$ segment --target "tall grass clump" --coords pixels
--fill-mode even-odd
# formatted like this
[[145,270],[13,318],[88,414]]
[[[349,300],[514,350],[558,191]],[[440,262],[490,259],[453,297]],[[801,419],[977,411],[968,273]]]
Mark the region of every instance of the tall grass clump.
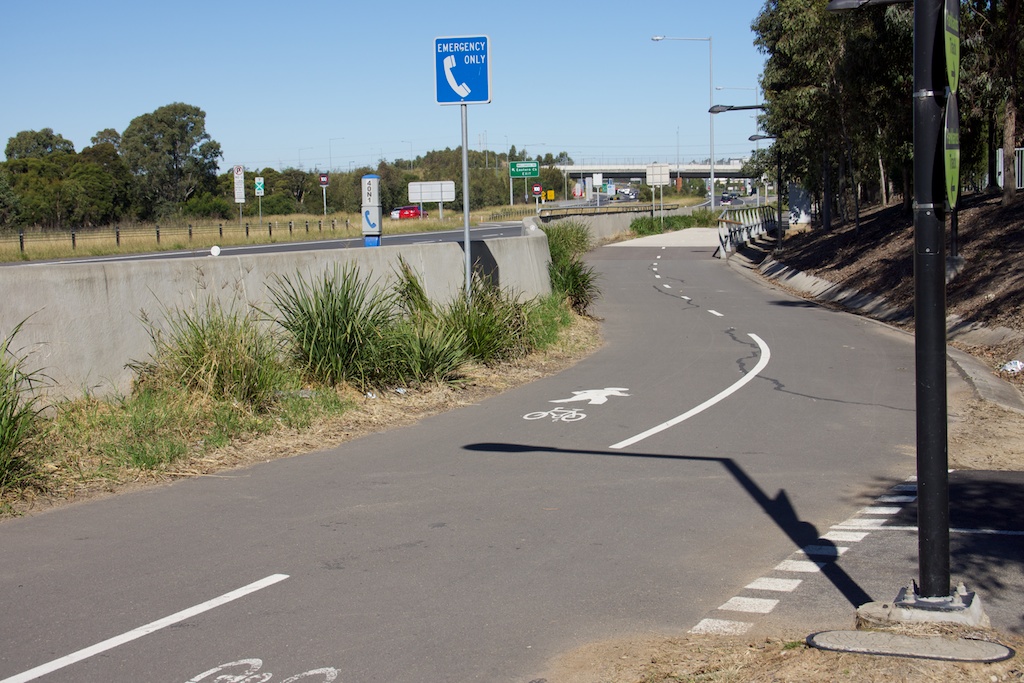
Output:
[[549,272],[553,291],[567,301],[571,309],[581,315],[585,315],[601,293],[597,284],[598,275],[593,268],[582,261],[582,256],[592,247],[589,232],[585,224],[577,221],[566,221],[543,229],[547,235],[551,260]]
[[453,301],[444,312],[442,324],[464,335],[466,352],[474,359],[488,365],[525,356],[532,350],[529,328],[529,312],[534,304],[520,301],[514,292],[501,289],[488,278],[474,274],[471,284],[469,297],[460,297]]
[[398,336],[396,332],[397,307],[394,294],[376,291],[367,280],[362,279],[357,266],[350,264],[341,267],[336,264],[331,270],[308,280],[300,275],[293,277],[277,276],[270,290],[270,296],[279,313],[278,322],[288,335],[291,356],[308,379],[331,385],[348,382],[362,390],[401,381],[401,374],[395,363]]
[[130,364],[137,374],[140,386],[149,389],[171,386],[198,392],[214,399],[226,399],[236,401],[255,411],[265,410],[274,400],[275,394],[287,384],[287,373],[281,358],[279,343],[261,322],[256,311],[247,308],[244,312],[226,309],[217,301],[211,299],[205,306],[190,310],[171,310],[165,315],[167,330],[162,330],[148,319],[143,320],[155,347],[150,361]]
[[35,428],[41,409],[38,396],[33,392],[43,384],[44,376],[38,371],[26,371],[27,355],[20,355],[11,348],[14,339],[24,323],[23,321],[15,326],[13,330],[0,344],[0,494],[9,486],[18,484],[31,476],[32,466],[23,453],[24,444]]
[[453,381],[458,378],[461,370],[469,359],[467,336],[465,330],[451,324],[449,318],[439,313],[431,303],[420,279],[405,260],[400,257],[396,293],[397,300],[406,317],[397,326],[399,342],[396,346],[403,371],[409,381],[422,384]]

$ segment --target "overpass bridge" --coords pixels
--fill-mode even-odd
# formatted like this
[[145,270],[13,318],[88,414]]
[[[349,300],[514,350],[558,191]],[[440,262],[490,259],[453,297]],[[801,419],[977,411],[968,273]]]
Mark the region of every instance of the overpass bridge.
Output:
[[[593,164],[557,165],[553,167],[572,178],[583,178],[600,172],[605,179],[625,179],[640,178],[646,181],[647,163],[630,163],[628,164]],[[688,178],[710,178],[710,164],[686,163],[674,164],[668,163],[669,173],[672,180],[677,177]],[[749,177],[741,173],[745,162],[737,159],[715,164],[714,173],[716,179],[725,178],[744,178]]]

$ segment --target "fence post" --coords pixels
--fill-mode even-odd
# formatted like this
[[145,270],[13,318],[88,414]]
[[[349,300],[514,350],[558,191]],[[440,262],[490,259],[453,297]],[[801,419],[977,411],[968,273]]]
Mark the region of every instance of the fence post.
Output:
[[318,221],[318,231],[321,232],[322,232],[322,219]]
[[220,238],[223,238],[223,225],[221,222],[219,225],[218,223],[219,234]]
[[115,238],[116,246],[120,248],[120,228],[118,224],[116,227],[115,225]]
[[292,235],[293,231],[293,221],[289,221],[289,235]]
[[193,237],[193,231],[192,224],[188,224],[188,236],[189,242],[191,242]]
[[268,221],[268,237],[272,238],[272,229],[273,223]]
[[158,223],[155,227],[156,241],[156,242],[159,246],[160,243],[160,231]]
[[331,229],[332,233],[334,233],[336,228],[336,219],[332,219],[331,222]]
[[23,254],[25,251],[25,245],[24,230],[19,228],[19,242],[20,250]]
[[310,232],[309,231],[309,221],[307,220],[305,221],[305,225],[306,233]]
[[72,226],[71,231],[71,241],[72,249],[75,250],[76,246],[76,233],[74,228]]
[[248,240],[249,236],[249,223],[247,222],[245,222],[245,236]]

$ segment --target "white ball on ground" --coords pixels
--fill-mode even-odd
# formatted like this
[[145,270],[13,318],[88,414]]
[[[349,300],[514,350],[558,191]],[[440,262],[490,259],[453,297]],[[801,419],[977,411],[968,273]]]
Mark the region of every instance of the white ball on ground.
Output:
[[215,245],[210,250],[211,257],[212,256],[217,256],[219,255],[221,250],[220,247]]

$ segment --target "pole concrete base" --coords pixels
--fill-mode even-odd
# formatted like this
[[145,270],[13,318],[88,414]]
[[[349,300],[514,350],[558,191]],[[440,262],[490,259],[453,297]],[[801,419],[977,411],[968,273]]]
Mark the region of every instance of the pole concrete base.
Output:
[[857,609],[857,622],[858,628],[886,626],[895,623],[948,623],[983,628],[990,628],[990,621],[982,606],[980,596],[967,590],[962,583],[948,597],[926,598],[918,595],[916,583],[912,582],[910,586],[901,588],[895,600],[891,603],[875,602],[867,603]]

